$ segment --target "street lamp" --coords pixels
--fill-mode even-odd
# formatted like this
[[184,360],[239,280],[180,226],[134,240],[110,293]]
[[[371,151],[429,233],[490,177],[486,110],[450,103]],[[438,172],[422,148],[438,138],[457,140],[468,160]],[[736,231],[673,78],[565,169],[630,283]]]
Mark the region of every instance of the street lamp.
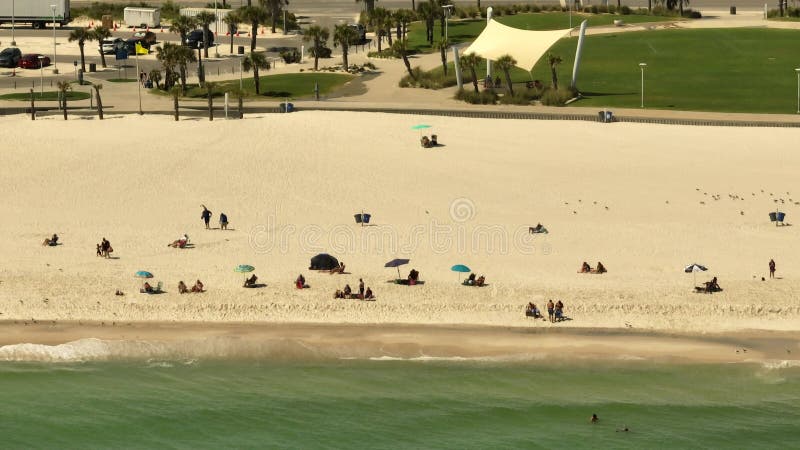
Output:
[[641,70],[641,108],[644,108],[644,73],[645,67],[648,65],[645,63],[639,63],[639,66]]
[[43,66],[43,61],[45,57],[43,55],[39,55],[38,58],[40,66],[40,79],[41,97],[43,97],[43,70],[44,64]]
[[443,13],[445,17],[445,40],[449,39],[448,38],[448,20],[451,14],[452,9],[454,5],[444,5],[442,6],[443,10]]
[[800,114],[800,68],[796,68],[795,70],[797,74],[797,78],[798,82],[797,86],[797,113]]
[[15,0],[12,0],[12,37],[11,46],[12,46],[16,47],[15,34]]
[[214,4],[215,26],[214,32],[215,42],[215,58],[219,58],[219,54],[218,49],[219,45],[216,41],[216,37],[219,36],[218,30],[219,26],[219,19],[217,11],[217,2],[218,1],[214,0]]
[[50,6],[52,11],[53,29],[54,52],[53,65],[54,63],[53,73],[58,75],[57,61],[56,38],[56,23],[55,19],[56,15],[56,5],[52,4]]
[[243,65],[244,55],[239,55],[240,81],[240,91],[243,91]]

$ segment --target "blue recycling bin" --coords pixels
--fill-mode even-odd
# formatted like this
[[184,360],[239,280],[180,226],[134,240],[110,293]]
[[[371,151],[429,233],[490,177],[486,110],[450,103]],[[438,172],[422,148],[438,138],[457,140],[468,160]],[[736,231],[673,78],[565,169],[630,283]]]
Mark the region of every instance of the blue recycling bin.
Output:
[[364,224],[369,224],[371,218],[371,214],[363,214],[362,219]]
[[777,221],[779,222],[783,222],[786,214],[783,212],[778,212],[777,215]]
[[288,112],[292,112],[294,111],[294,107],[293,103],[287,103],[286,110]]

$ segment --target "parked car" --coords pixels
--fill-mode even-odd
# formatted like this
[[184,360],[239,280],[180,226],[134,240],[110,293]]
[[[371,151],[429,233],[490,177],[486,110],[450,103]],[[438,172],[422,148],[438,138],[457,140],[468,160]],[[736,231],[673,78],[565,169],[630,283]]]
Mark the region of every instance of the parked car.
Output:
[[157,43],[157,37],[155,33],[151,31],[146,31],[142,30],[134,33],[132,38],[138,38],[147,43],[151,45]]
[[124,42],[123,38],[116,37],[118,38],[111,38],[102,40],[102,50],[104,54],[115,54],[119,44]]
[[10,47],[12,48],[7,48],[0,52],[0,66],[5,67],[11,68],[17,66],[22,56],[21,50],[15,47]]
[[347,26],[351,28],[356,32],[356,43],[361,43],[366,41],[366,29],[364,25],[359,23],[352,23]]
[[207,45],[209,48],[213,46],[214,42],[214,38],[213,33],[209,32],[205,37],[207,41],[207,44],[204,43],[204,34],[203,30],[192,30],[187,37],[185,45],[193,49],[198,49],[203,48]]
[[46,56],[40,59],[41,54],[27,54],[23,55],[19,61],[19,67],[26,69],[40,69],[38,68],[49,66],[51,62],[50,58]]

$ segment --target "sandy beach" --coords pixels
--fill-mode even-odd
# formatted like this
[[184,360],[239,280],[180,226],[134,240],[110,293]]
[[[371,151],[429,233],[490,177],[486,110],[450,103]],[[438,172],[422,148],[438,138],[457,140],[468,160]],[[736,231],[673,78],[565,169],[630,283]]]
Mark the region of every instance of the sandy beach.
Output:
[[[2,253],[7,256],[0,272],[0,317],[5,321],[214,322],[366,324],[399,323],[553,328],[558,327],[622,328],[698,333],[743,330],[796,330],[800,321],[796,227],[771,225],[766,214],[780,207],[791,224],[800,191],[792,175],[800,157],[790,150],[793,130],[697,127],[447,118],[357,113],[301,112],[296,114],[251,116],[243,121],[172,120],[166,117],[112,117],[109,121],[2,118],[10,137],[1,171],[6,219],[0,226]],[[555,324],[523,317],[528,301],[543,307],[548,299],[563,300],[568,321]],[[329,252],[346,263],[348,275],[308,272],[310,258],[318,252]],[[409,258],[412,263],[401,268],[402,278],[414,267],[426,284],[410,287],[389,283],[398,273],[383,264],[393,258]],[[697,262],[710,268],[697,276],[697,284],[717,275],[723,293],[695,294],[693,275],[682,272],[685,265]],[[375,292],[378,301],[335,300],[332,293],[348,284],[355,289],[360,277]],[[168,292],[160,295],[138,294],[137,270],[151,271]],[[214,214],[227,213],[232,230],[205,230],[199,216],[204,203]],[[423,121],[433,126],[443,146],[424,150],[411,126]],[[484,288],[460,286],[464,275],[449,271],[453,264],[465,264],[488,279]],[[264,289],[242,289],[242,276],[232,271],[239,264],[254,265]],[[179,295],[176,286],[181,279],[191,286],[197,278],[205,282],[206,293]],[[610,272],[602,275],[576,274],[582,262],[603,262]],[[113,260],[95,257],[95,246],[104,236],[113,244]],[[166,246],[186,232],[194,248],[176,249]],[[371,227],[357,226],[352,215],[363,211],[373,214]],[[778,263],[777,279],[763,281],[771,257]],[[546,235],[528,235],[528,227],[541,222],[550,230]],[[42,240],[57,232],[63,245],[43,248]],[[311,288],[297,291],[292,281],[302,272]]]

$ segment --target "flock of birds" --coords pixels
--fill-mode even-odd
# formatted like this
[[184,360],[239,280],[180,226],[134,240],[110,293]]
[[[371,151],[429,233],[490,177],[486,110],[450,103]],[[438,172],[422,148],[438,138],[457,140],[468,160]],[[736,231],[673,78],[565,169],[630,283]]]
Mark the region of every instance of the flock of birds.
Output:
[[[786,197],[779,197],[771,192],[767,192],[762,188],[759,193],[772,197],[772,201],[777,206],[789,204],[800,205],[800,201],[796,201],[791,197],[791,193],[788,191],[785,192]],[[729,200],[736,201],[745,201],[745,196],[733,193],[729,193],[728,196]],[[703,196],[710,197],[713,201],[718,201],[722,199],[721,194],[710,194],[707,192],[702,192]],[[751,197],[757,197],[757,192],[751,192]],[[706,201],[702,200],[698,202],[701,205],[706,205]],[[703,190],[700,188],[694,188],[698,193]],[[740,209],[740,215],[744,215],[745,211]],[[666,202],[668,205],[669,201]]]

